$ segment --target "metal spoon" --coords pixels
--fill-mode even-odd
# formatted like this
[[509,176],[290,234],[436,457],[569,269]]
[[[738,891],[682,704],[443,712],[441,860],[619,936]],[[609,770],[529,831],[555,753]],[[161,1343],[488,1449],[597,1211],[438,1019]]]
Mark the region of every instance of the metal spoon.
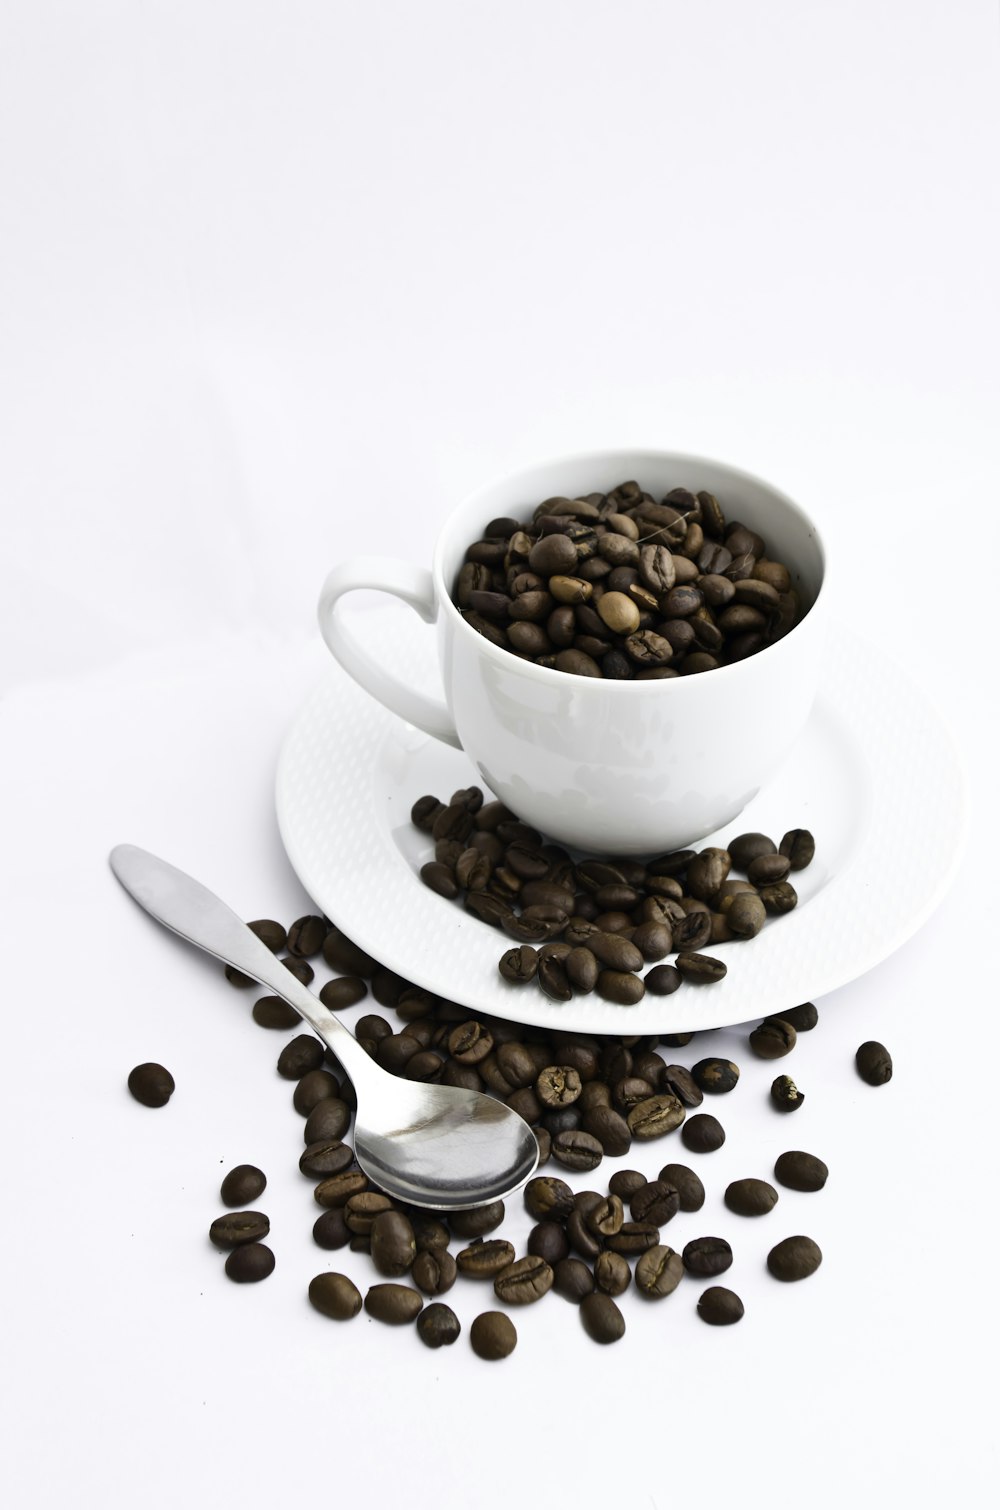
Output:
[[396,1078],[378,1066],[341,1022],[295,978],[250,929],[221,900],[194,879],[146,851],[131,845],[119,845],[109,854],[110,865],[119,882],[142,907],[166,927],[258,981],[290,1004],[336,1055],[353,1082],[358,1099],[354,1135],[355,1154],[362,1169],[386,1193],[415,1206],[443,1210],[465,1209],[485,1205],[518,1190],[537,1168],[538,1144],[529,1125],[505,1104],[481,1092]]

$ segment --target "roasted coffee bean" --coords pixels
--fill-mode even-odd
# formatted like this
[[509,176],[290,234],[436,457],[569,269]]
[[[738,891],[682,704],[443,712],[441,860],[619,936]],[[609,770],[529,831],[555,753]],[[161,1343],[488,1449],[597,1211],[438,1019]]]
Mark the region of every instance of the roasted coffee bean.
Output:
[[625,1006],[635,1005],[645,995],[645,987],[641,978],[626,971],[604,969],[599,973],[596,986],[597,993],[604,999],[615,1004]]
[[682,1252],[683,1265],[687,1272],[702,1277],[713,1277],[725,1271],[731,1266],[733,1257],[731,1248],[727,1240],[717,1237],[702,1237],[688,1242]]
[[220,1192],[223,1203],[231,1207],[245,1207],[259,1198],[266,1187],[267,1181],[263,1172],[254,1165],[244,1164],[235,1167],[227,1173],[222,1182]]
[[727,846],[734,867],[745,873],[752,862],[760,856],[777,854],[777,846],[771,838],[761,833],[749,832],[738,836],[729,842]]
[[787,832],[783,837],[779,847],[779,853],[789,859],[790,868],[795,871],[806,868],[814,858],[815,842],[812,834],[806,829],[794,829]]
[[621,1199],[612,1193],[597,1202],[585,1215],[584,1219],[587,1227],[595,1237],[604,1238],[615,1235],[620,1229],[624,1220],[624,1209]]
[[527,1243],[528,1254],[541,1258],[553,1268],[563,1259],[567,1257],[569,1252],[568,1240],[564,1229],[558,1222],[546,1221],[535,1225],[529,1233]]
[[662,1136],[672,1131],[684,1121],[686,1110],[675,1095],[661,1093],[641,1101],[630,1110],[626,1119],[630,1131],[634,1139],[645,1141]]
[[565,1066],[550,1065],[540,1073],[535,1083],[535,1091],[544,1106],[552,1108],[569,1106],[579,1098],[582,1087],[580,1077],[576,1070]]
[[411,1268],[416,1257],[416,1243],[412,1225],[402,1211],[388,1210],[376,1215],[370,1229],[371,1260],[379,1273],[389,1277],[397,1277],[404,1274]]
[[817,1025],[818,1019],[817,1009],[813,1003],[807,1002],[792,1008],[784,1010],[779,1014],[782,1020],[787,1022],[799,1033],[809,1031]]
[[288,929],[286,947],[291,955],[307,957],[319,954],[328,931],[329,926],[323,918],[315,915],[307,915],[296,920]]
[[283,1078],[297,1081],[311,1071],[319,1069],[322,1064],[325,1053],[325,1045],[310,1034],[300,1034],[283,1046],[277,1062],[277,1072]]
[[493,1311],[480,1314],[473,1321],[469,1333],[472,1349],[482,1360],[497,1361],[506,1358],[514,1351],[517,1343],[517,1334],[514,1325],[505,1313]]
[[587,1335],[594,1341],[601,1344],[611,1344],[621,1339],[625,1332],[625,1321],[620,1310],[613,1299],[608,1295],[596,1290],[583,1298],[580,1304],[580,1317]]
[[329,1250],[335,1250],[346,1246],[351,1242],[352,1235],[345,1222],[342,1208],[337,1207],[326,1211],[314,1222],[312,1233],[314,1241],[322,1248]]
[[599,931],[588,938],[586,946],[603,967],[613,972],[621,973],[641,970],[645,962],[639,948],[620,934]]
[[415,1237],[418,1253],[427,1251],[440,1252],[448,1247],[451,1235],[447,1226],[435,1216],[418,1210],[411,1210],[409,1214]]
[[419,873],[424,884],[439,895],[447,899],[454,899],[458,894],[459,888],[453,869],[437,861],[431,861],[422,866]]
[[581,1259],[574,1257],[566,1257],[558,1261],[554,1266],[554,1291],[572,1303],[579,1305],[587,1294],[592,1293],[595,1287],[594,1277],[590,1269]]
[[[256,935],[272,952],[276,954],[286,947],[287,941],[286,931],[281,923],[268,919],[253,920],[247,925]],[[324,922],[324,932],[326,927]]]
[[689,1213],[699,1210],[704,1205],[705,1191],[703,1183],[694,1171],[681,1164],[671,1163],[666,1165],[660,1170],[657,1179],[677,1190],[679,1207],[682,1212]]
[[684,980],[700,984],[714,983],[723,979],[728,971],[725,963],[717,959],[698,953],[683,952],[677,955],[675,965]]
[[300,1115],[307,1118],[318,1103],[325,1098],[337,1097],[340,1090],[340,1083],[333,1074],[323,1069],[315,1069],[307,1072],[297,1083],[293,1096],[293,1105]]
[[292,956],[281,958],[281,962],[292,976],[302,984],[308,986],[314,978],[315,972],[305,959]]
[[646,1176],[637,1170],[624,1169],[616,1171],[609,1180],[609,1192],[616,1195],[625,1202],[629,1201],[634,1193],[647,1183]]
[[225,965],[224,974],[229,983],[238,989],[245,989],[258,984],[256,980],[240,971],[231,965]]
[[538,951],[528,943],[506,951],[499,961],[499,971],[502,977],[511,984],[525,984],[536,977],[538,966]]
[[364,1310],[373,1318],[389,1325],[406,1325],[412,1323],[423,1309],[423,1299],[415,1289],[390,1282],[371,1286],[364,1299]]
[[784,1282],[792,1282],[811,1276],[822,1263],[822,1255],[819,1246],[811,1239],[805,1236],[798,1235],[786,1238],[771,1249],[767,1257],[767,1268],[774,1277]]
[[391,1211],[394,1207],[391,1198],[375,1190],[366,1190],[350,1195],[344,1206],[345,1221],[351,1232],[369,1239],[375,1219],[381,1214]]
[[367,1176],[359,1169],[347,1169],[319,1181],[314,1190],[314,1200],[322,1206],[344,1208],[352,1197],[365,1191],[368,1186]]
[[494,927],[501,927],[505,916],[509,915],[511,905],[500,898],[484,892],[468,892],[464,898],[463,904],[466,909],[482,921]]
[[587,946],[577,945],[571,949],[564,962],[564,967],[568,981],[576,989],[583,992],[590,992],[595,988],[600,972],[600,966],[596,957]]
[[726,1188],[724,1199],[727,1208],[738,1215],[752,1217],[767,1214],[774,1206],[778,1199],[778,1192],[768,1182],[754,1178],[745,1178],[730,1183]]
[[416,1328],[421,1341],[428,1347],[434,1349],[453,1344],[461,1333],[461,1325],[456,1315],[447,1304],[436,1302],[423,1309],[417,1317]]
[[129,1074],[127,1083],[129,1091],[136,1100],[147,1107],[158,1108],[166,1104],[175,1089],[175,1082],[170,1072],[156,1062],[148,1062],[136,1066]]
[[308,1292],[309,1299],[314,1308],[329,1319],[349,1320],[358,1314],[362,1307],[362,1296],[352,1280],[346,1275],[334,1272],[327,1272],[316,1276],[310,1281]]
[[619,1231],[605,1240],[605,1246],[613,1251],[627,1256],[645,1253],[659,1242],[659,1229],[655,1223],[647,1221],[629,1221],[623,1223]]
[[524,1205],[529,1214],[535,1221],[548,1220],[565,1220],[574,1209],[574,1193],[566,1182],[556,1176],[537,1176],[528,1181],[524,1191]]
[[483,1206],[466,1210],[457,1210],[449,1214],[449,1223],[453,1234],[458,1237],[471,1238],[482,1236],[501,1226],[505,1218],[505,1206],[503,1200],[496,1200]]
[[802,1192],[815,1192],[823,1188],[828,1178],[828,1169],[825,1163],[817,1157],[801,1151],[788,1151],[779,1156],[774,1165],[774,1173],[779,1182],[788,1188]]
[[756,936],[765,924],[767,914],[766,908],[758,895],[747,892],[733,897],[726,907],[724,914],[726,924],[730,933],[738,938],[751,938]]
[[797,894],[793,886],[788,881],[780,881],[773,884],[762,885],[759,890],[759,896],[767,912],[773,915],[784,915],[796,907],[798,900]]
[[876,1041],[867,1041],[858,1048],[855,1058],[858,1074],[869,1085],[876,1086],[884,1084],[891,1079],[893,1070],[891,1057],[885,1046]]
[[351,1109],[345,1101],[337,1097],[328,1097],[319,1101],[313,1108],[306,1120],[303,1131],[303,1140],[307,1146],[320,1141],[343,1139],[350,1126],[352,1115]]
[[512,1264],[516,1257],[513,1245],[505,1239],[488,1239],[478,1238],[456,1255],[456,1262],[459,1272],[472,1278],[492,1279]]
[[777,854],[757,856],[747,867],[747,877],[754,884],[762,887],[774,885],[785,880],[790,870],[790,861],[785,855]]
[[581,1130],[574,1130],[557,1134],[552,1141],[551,1156],[558,1163],[571,1170],[588,1171],[597,1167],[603,1156],[603,1149],[599,1141],[592,1135]]
[[632,1134],[625,1118],[610,1106],[594,1106],[583,1115],[581,1126],[584,1131],[598,1140],[605,1155],[611,1157],[620,1157],[628,1152],[632,1141]]
[[790,1112],[801,1106],[805,1097],[789,1076],[783,1075],[776,1078],[772,1083],[770,1090],[770,1095],[772,1103],[780,1112]]
[[299,1024],[301,1019],[297,1011],[279,996],[270,995],[257,999],[252,1010],[253,1019],[258,1025],[267,1029],[286,1030]]
[[749,1036],[750,1047],[758,1057],[765,1059],[773,1059],[785,1056],[795,1047],[797,1035],[795,1029],[784,1019],[773,1017],[765,1020],[752,1031]]
[[647,1182],[633,1192],[630,1198],[629,1207],[632,1218],[640,1222],[649,1221],[661,1227],[671,1220],[678,1210],[680,1197],[678,1189],[670,1183],[661,1179]]
[[229,1213],[215,1219],[211,1225],[209,1232],[210,1241],[216,1246],[222,1248],[234,1248],[245,1243],[261,1241],[268,1235],[270,1228],[268,1216],[256,1211],[248,1210]]
[[275,1261],[273,1252],[267,1245],[257,1242],[250,1242],[239,1246],[230,1252],[225,1263],[226,1276],[238,1283],[256,1283],[268,1277],[274,1271]]
[[691,1073],[696,1083],[707,1094],[723,1094],[732,1091],[738,1082],[740,1073],[738,1066],[733,1062],[714,1057],[699,1060],[692,1068]]
[[704,1153],[714,1152],[725,1143],[725,1131],[719,1122],[712,1114],[699,1113],[687,1119],[682,1128],[681,1137],[685,1147],[691,1152]]
[[615,1297],[619,1296],[627,1290],[632,1281],[632,1274],[626,1258],[609,1249],[598,1254],[594,1262],[594,1276],[595,1288],[602,1293]]
[[708,847],[697,854],[687,868],[687,888],[691,896],[707,902],[711,901],[727,878],[731,865],[731,858],[728,851],[715,847]]
[[661,996],[670,995],[680,987],[683,978],[674,965],[658,965],[648,972],[644,978],[646,989],[651,994]]
[[679,1065],[664,1066],[661,1078],[662,1090],[675,1096],[687,1108],[695,1108],[703,1103],[703,1093],[689,1070]]
[[554,1275],[552,1267],[540,1257],[529,1255],[510,1264],[495,1277],[493,1285],[497,1298],[509,1305],[523,1305],[532,1303],[540,1299],[553,1287]]
[[744,1306],[739,1296],[729,1289],[719,1286],[712,1286],[705,1290],[699,1299],[697,1306],[697,1312],[701,1319],[710,1325],[721,1326],[735,1324],[744,1316]]
[[[436,796],[426,795],[419,798],[412,806],[410,815],[412,824],[423,832],[430,833],[435,818],[445,805]],[[468,606],[467,596],[461,606]]]
[[660,1299],[672,1294],[684,1276],[684,1264],[680,1255],[668,1246],[657,1244],[641,1255],[637,1261],[635,1273],[636,1286],[640,1293],[649,1299]]
[[645,961],[652,962],[663,959],[673,948],[672,932],[668,925],[650,920],[639,925],[632,935],[631,942],[641,953]]
[[324,984],[319,993],[320,1000],[330,1010],[339,1011],[354,1005],[367,995],[368,989],[366,982],[360,976],[344,976],[332,980]]
[[417,1253],[410,1271],[410,1276],[419,1289],[425,1294],[434,1295],[445,1293],[454,1285],[458,1271],[455,1257],[446,1249],[423,1250]]
[[586,1223],[585,1211],[576,1208],[568,1217],[566,1223],[566,1235],[571,1250],[580,1257],[591,1262],[596,1258],[603,1245],[603,1240],[592,1233]]
[[537,983],[547,997],[557,1002],[566,1002],[572,999],[573,991],[563,962],[556,957],[548,956],[539,959],[537,974]]
[[654,1088],[650,1082],[634,1075],[628,1075],[616,1080],[612,1087],[613,1103],[626,1115],[634,1107],[653,1096]]

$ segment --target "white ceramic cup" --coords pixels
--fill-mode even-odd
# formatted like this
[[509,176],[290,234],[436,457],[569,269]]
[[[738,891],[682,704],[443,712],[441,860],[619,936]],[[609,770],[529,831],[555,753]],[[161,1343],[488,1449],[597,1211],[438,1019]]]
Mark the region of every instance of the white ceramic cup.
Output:
[[[360,557],[333,567],[323,587],[317,611],[329,650],[356,681],[394,713],[435,737],[465,750],[488,788],[520,817],[552,839],[580,849],[623,855],[651,854],[692,844],[736,817],[780,765],[804,726],[817,688],[825,614],[825,553],[815,525],[802,508],[767,482],[715,460],[652,450],[595,452],[554,459],[514,473],[470,495],[447,519],[438,538],[432,569],[380,557]],[[467,624],[450,597],[467,548],[494,517],[529,518],[540,500],[606,491],[631,478],[657,499],[676,486],[715,493],[728,519],[736,519],[764,537],[769,557],[787,565],[807,613],[781,640],[741,662],[693,675],[644,682],[583,677],[538,666],[494,645]],[[343,595],[358,588],[378,588],[404,599],[427,621],[437,624],[439,658],[446,703],[426,697],[373,657],[337,608]]]

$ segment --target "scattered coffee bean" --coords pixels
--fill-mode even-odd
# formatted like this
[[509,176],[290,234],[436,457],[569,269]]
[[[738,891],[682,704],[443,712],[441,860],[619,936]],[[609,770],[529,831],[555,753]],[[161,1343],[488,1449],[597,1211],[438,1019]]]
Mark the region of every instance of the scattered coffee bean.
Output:
[[785,1112],[793,1111],[803,1104],[805,1097],[789,1076],[783,1075],[776,1078],[772,1083],[770,1090],[771,1103],[780,1111]]
[[765,1020],[752,1030],[749,1036],[750,1047],[757,1056],[764,1059],[774,1059],[788,1054],[795,1046],[797,1036],[794,1028],[784,1019],[773,1017]]
[[389,1277],[398,1277],[408,1272],[416,1257],[416,1243],[412,1225],[404,1213],[394,1210],[377,1213],[372,1223],[369,1236],[372,1262],[380,1274]]
[[455,1283],[458,1271],[456,1260],[446,1248],[419,1251],[410,1270],[410,1276],[416,1285],[424,1294],[439,1295],[447,1292]]
[[409,1287],[389,1282],[372,1286],[368,1289],[364,1302],[364,1310],[375,1319],[389,1325],[400,1326],[412,1323],[423,1308],[423,1299],[417,1291]]
[[577,1306],[595,1287],[594,1276],[585,1263],[577,1257],[567,1257],[558,1261],[554,1266],[554,1291]]
[[651,1299],[664,1298],[673,1292],[683,1277],[684,1265],[681,1255],[666,1245],[657,1244],[646,1250],[638,1259],[635,1272],[636,1286],[640,1293]]
[[[694,1171],[682,1164],[672,1163],[663,1166],[658,1175],[658,1179],[677,1190],[679,1210],[686,1213],[696,1212],[704,1205],[705,1191],[703,1183]],[[690,1128],[690,1120],[686,1125]]]
[[550,1265],[542,1259],[534,1255],[529,1255],[508,1265],[494,1278],[493,1285],[497,1298],[509,1305],[523,1305],[535,1302],[547,1293],[554,1283],[554,1274]]
[[702,1091],[709,1094],[724,1094],[733,1090],[739,1079],[739,1068],[735,1063],[719,1058],[711,1057],[698,1061],[692,1068],[691,1073],[695,1081]]
[[515,1349],[517,1342],[517,1334],[513,1323],[504,1312],[485,1312],[475,1318],[470,1328],[470,1343],[477,1356],[484,1360],[495,1361],[508,1357]]
[[728,1209],[741,1216],[754,1217],[766,1214],[773,1208],[778,1199],[778,1192],[768,1182],[754,1178],[745,1178],[730,1183],[725,1191],[724,1200]]
[[368,994],[368,984],[359,976],[342,976],[325,983],[319,993],[320,1000],[330,1011],[340,1011],[356,1004]]
[[625,1332],[625,1320],[615,1301],[608,1295],[596,1290],[582,1298],[580,1305],[580,1315],[584,1328],[591,1339],[599,1344],[611,1344],[621,1339]]
[[869,1085],[876,1086],[884,1084],[891,1079],[893,1070],[891,1057],[885,1046],[876,1041],[869,1041],[862,1044],[856,1052],[856,1067],[861,1078]]
[[781,1184],[791,1189],[802,1192],[815,1192],[823,1188],[828,1178],[828,1169],[825,1163],[817,1157],[801,1151],[788,1151],[779,1156],[774,1165],[775,1176]]
[[690,1241],[683,1249],[682,1258],[684,1267],[688,1272],[701,1277],[712,1277],[727,1270],[731,1266],[733,1257],[731,1247],[725,1239],[716,1237],[704,1237]]
[[309,1034],[300,1034],[285,1045],[282,1049],[277,1062],[277,1071],[283,1078],[297,1081],[311,1071],[319,1069],[323,1062],[326,1048],[321,1041]]
[[313,1307],[328,1318],[342,1321],[351,1319],[359,1313],[362,1307],[362,1298],[359,1290],[348,1276],[341,1273],[327,1272],[314,1277],[309,1284],[308,1296]]
[[224,1204],[233,1207],[246,1207],[259,1198],[266,1187],[267,1181],[262,1171],[253,1165],[243,1164],[235,1167],[227,1173],[222,1182],[220,1194]]
[[421,1341],[428,1347],[434,1349],[453,1344],[461,1333],[461,1325],[453,1310],[446,1304],[437,1301],[424,1308],[417,1318],[416,1328]]
[[516,1256],[514,1246],[506,1239],[496,1239],[486,1240],[479,1238],[457,1254],[456,1259],[458,1271],[462,1274],[472,1278],[493,1279],[513,1264]]
[[268,948],[275,954],[286,948],[287,942],[286,930],[280,923],[273,920],[262,919],[252,921],[247,925]]
[[158,1063],[148,1062],[136,1066],[129,1074],[127,1083],[129,1091],[136,1100],[147,1107],[158,1108],[166,1104],[175,1089],[175,1083],[171,1073]]
[[268,1235],[270,1229],[269,1218],[262,1213],[249,1210],[230,1213],[216,1218],[211,1225],[209,1232],[210,1241],[216,1246],[222,1248],[234,1248],[244,1243],[259,1242]]
[[729,1289],[719,1286],[712,1286],[705,1290],[699,1299],[697,1306],[697,1311],[702,1320],[713,1326],[724,1326],[734,1324],[741,1320],[744,1314],[744,1306],[739,1296]]
[[274,1271],[275,1259],[272,1250],[261,1242],[250,1242],[236,1247],[229,1253],[225,1265],[226,1275],[236,1283],[256,1283],[268,1277]]
[[818,1019],[817,1009],[813,1003],[808,1002],[783,1011],[779,1014],[782,1020],[787,1022],[799,1033],[810,1031],[817,1025]]
[[335,1250],[347,1246],[352,1238],[352,1234],[346,1224],[342,1207],[328,1209],[315,1221],[312,1231],[313,1238],[317,1245],[328,1250]]
[[713,1115],[706,1113],[699,1113],[686,1120],[681,1131],[681,1140],[689,1151],[699,1153],[708,1153],[716,1151],[725,1144],[726,1134],[721,1124]]
[[767,1268],[774,1277],[785,1282],[795,1281],[811,1276],[822,1263],[822,1255],[819,1246],[810,1238],[801,1235],[788,1237],[771,1249],[767,1257]]
[[298,919],[288,928],[286,946],[290,954],[302,957],[319,955],[328,930],[328,925],[322,917],[310,915]]

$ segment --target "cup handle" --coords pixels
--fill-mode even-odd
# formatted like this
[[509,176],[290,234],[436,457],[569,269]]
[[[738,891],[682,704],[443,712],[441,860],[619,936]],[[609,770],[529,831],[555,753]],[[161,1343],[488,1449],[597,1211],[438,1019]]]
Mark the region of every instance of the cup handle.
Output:
[[351,677],[388,709],[434,737],[457,748],[462,748],[451,715],[442,701],[421,694],[377,661],[348,627],[336,607],[341,596],[356,589],[375,589],[393,594],[412,606],[427,624],[437,621],[437,605],[432,576],[425,568],[398,560],[376,557],[360,557],[334,566],[323,583],[318,606],[319,625],[328,648]]

